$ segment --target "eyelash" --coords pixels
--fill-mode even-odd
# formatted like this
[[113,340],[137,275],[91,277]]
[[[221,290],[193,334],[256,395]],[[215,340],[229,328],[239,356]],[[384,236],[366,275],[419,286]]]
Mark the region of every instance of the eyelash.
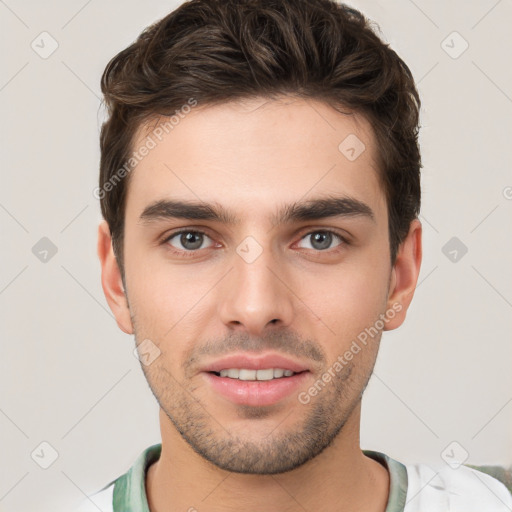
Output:
[[[171,233],[164,238],[161,242],[162,245],[166,244],[170,251],[185,257],[193,257],[203,249],[187,250],[180,250],[173,247],[168,242],[175,237],[184,233],[189,233],[200,234],[205,236],[211,238],[205,231],[198,229],[182,229]],[[324,253],[335,253],[341,247],[350,244],[346,238],[335,231],[327,229],[314,229],[304,234],[300,239],[301,240],[315,233],[330,233],[339,239],[341,243],[333,249],[318,250],[310,249],[319,254]]]

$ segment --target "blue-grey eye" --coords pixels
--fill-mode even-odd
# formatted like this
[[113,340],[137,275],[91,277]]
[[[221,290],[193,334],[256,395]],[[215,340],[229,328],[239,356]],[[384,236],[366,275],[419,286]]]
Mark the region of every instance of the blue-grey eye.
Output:
[[310,246],[304,248],[309,248],[321,251],[331,248],[332,243],[334,238],[340,239],[340,245],[342,241],[341,237],[334,233],[330,231],[319,231],[321,230],[311,232],[304,236],[302,240],[306,240],[309,238],[311,241]]
[[[183,231],[176,233],[168,238],[167,242],[174,247],[179,250],[193,251],[206,247],[200,247],[204,244],[205,238],[209,238],[206,234],[198,231],[192,231]],[[177,246],[173,242],[174,239],[177,239],[179,244],[181,244],[181,247]]]

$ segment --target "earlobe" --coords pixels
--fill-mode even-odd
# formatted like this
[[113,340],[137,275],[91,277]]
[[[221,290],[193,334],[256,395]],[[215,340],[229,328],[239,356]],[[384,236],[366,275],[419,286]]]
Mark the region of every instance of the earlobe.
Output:
[[412,300],[419,275],[422,257],[422,228],[420,220],[416,219],[411,222],[409,231],[407,236],[400,246],[397,255],[391,274],[387,306],[388,311],[394,310],[394,316],[389,315],[384,330],[392,330],[397,328],[404,322],[407,310]]
[[101,280],[103,291],[110,308],[115,316],[117,324],[122,331],[128,334],[133,334],[133,328],[131,320],[130,313],[119,267],[113,250],[111,236],[109,227],[107,221],[102,221],[98,228],[98,236],[97,251],[101,266]]

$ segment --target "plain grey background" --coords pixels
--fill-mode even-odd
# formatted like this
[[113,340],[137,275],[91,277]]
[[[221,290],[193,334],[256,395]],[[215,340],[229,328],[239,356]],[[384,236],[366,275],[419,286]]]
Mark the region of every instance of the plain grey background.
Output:
[[[0,0],[0,33],[2,37],[0,92],[2,143],[0,205],[2,244],[0,275],[1,348],[0,369],[0,450],[1,454],[0,510],[10,512],[69,510],[94,491],[126,471],[143,449],[160,441],[157,405],[133,353],[135,339],[119,331],[102,293],[96,247],[97,226],[101,218],[98,201],[92,194],[97,184],[99,157],[98,135],[103,117],[99,80],[108,60],[131,43],[147,25],[163,17],[181,2],[156,0],[151,2],[82,0],[45,2]],[[384,334],[376,367],[363,401],[361,447],[384,452],[405,463],[445,464],[447,453],[476,464],[512,464],[512,321],[512,250],[511,231],[512,197],[511,150],[512,74],[510,63],[512,4],[510,0],[453,1],[359,0],[351,3],[379,24],[382,35],[410,66],[423,99],[422,124],[424,258],[418,288],[406,321],[399,330]]]

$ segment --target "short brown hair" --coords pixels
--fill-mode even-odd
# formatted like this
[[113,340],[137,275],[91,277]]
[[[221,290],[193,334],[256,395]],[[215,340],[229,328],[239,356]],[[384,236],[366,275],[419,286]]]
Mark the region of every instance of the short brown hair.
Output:
[[341,111],[345,109],[362,114],[371,123],[377,140],[380,177],[387,200],[391,262],[394,263],[399,245],[407,235],[411,221],[418,216],[420,207],[420,175],[421,161],[418,141],[420,100],[410,70],[394,51],[377,36],[370,23],[359,11],[332,0],[189,0],[159,21],[146,28],[135,42],[115,56],[107,65],[100,82],[109,118],[102,126],[100,138],[101,155],[99,187],[102,213],[110,227],[114,251],[123,276],[123,236],[126,198],[129,176],[113,184],[112,179],[128,161],[137,129],[149,120],[172,115],[192,98],[202,105],[216,104],[256,96],[273,97],[284,94],[319,100]]

